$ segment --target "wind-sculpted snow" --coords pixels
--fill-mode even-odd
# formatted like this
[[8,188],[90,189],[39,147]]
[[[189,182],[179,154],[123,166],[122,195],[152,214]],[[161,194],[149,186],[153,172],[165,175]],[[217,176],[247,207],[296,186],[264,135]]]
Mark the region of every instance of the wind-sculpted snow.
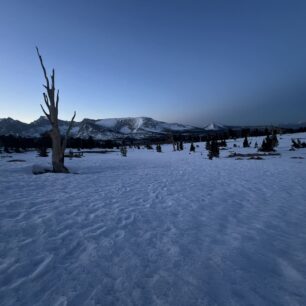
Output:
[[[281,157],[268,157],[263,160],[238,160],[225,158],[229,151],[221,151],[222,158],[211,161],[206,158],[203,142],[194,155],[187,152],[172,152],[172,146],[163,146],[163,153],[141,149],[129,150],[126,158],[121,157],[119,153],[99,154],[88,154],[82,159],[67,160],[67,165],[75,174],[66,175],[56,174],[32,175],[31,168],[34,163],[48,164],[49,158],[39,158],[33,153],[15,155],[20,159],[26,159],[25,163],[6,163],[7,158],[0,158],[0,305],[285,305],[306,305],[306,210],[305,199],[306,173],[305,160],[290,157],[306,157],[306,149],[289,153],[289,137],[283,137],[280,146]],[[238,148],[239,152],[250,152],[255,150]]]

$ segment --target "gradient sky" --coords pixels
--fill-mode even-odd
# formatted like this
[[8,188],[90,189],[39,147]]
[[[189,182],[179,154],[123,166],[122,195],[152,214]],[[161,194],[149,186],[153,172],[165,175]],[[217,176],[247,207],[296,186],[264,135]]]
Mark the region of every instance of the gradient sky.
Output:
[[61,94],[60,115],[61,119],[69,119],[76,109],[77,119],[137,116],[147,116],[166,121],[186,123],[202,126],[212,121],[228,124],[261,124],[306,121],[306,0],[290,0],[237,0],[183,1],[85,0],[81,1],[75,0],[0,0],[0,117],[11,117],[27,122],[37,119],[41,114],[43,76],[35,50],[38,45],[49,72],[54,67],[56,71],[56,82]]

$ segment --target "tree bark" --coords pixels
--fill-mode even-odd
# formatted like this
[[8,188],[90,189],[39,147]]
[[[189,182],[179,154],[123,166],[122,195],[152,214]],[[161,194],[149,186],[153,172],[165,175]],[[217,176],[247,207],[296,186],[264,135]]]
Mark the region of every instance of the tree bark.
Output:
[[52,129],[50,134],[52,141],[52,161],[53,171],[56,173],[69,173],[69,170],[65,167],[64,162],[64,156],[68,138],[76,115],[75,111],[65,135],[63,141],[60,132],[58,121],[58,114],[59,94],[59,90],[55,96],[55,72],[53,68],[51,78],[51,85],[41,56],[39,52],[38,48],[36,48],[37,52],[44,75],[46,83],[46,85],[42,85],[46,88],[46,93],[43,93],[44,101],[48,109],[49,113],[45,110],[43,106],[41,105],[42,110],[48,119],[51,125]]

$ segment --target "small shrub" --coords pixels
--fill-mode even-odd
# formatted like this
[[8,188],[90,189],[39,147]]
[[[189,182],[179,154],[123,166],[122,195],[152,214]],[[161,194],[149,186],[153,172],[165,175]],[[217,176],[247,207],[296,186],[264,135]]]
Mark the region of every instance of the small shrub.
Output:
[[120,152],[122,157],[127,157],[127,147],[125,146],[121,146],[120,148]]

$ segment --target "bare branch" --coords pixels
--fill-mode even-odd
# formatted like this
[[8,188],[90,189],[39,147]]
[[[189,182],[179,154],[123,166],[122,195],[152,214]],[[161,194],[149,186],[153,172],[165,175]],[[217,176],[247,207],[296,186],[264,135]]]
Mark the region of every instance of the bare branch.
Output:
[[50,105],[48,100],[48,96],[44,93],[43,92],[44,101],[50,113]]
[[55,106],[58,113],[58,109],[59,97],[59,90],[57,90],[56,104]]
[[66,132],[66,136],[67,138],[72,128],[74,120],[76,116],[76,111],[74,111],[74,114],[71,120],[68,128]]
[[51,76],[51,83],[52,81],[51,87],[54,92],[55,88],[55,71],[53,68]]
[[66,133],[64,140],[62,144],[62,153],[64,154],[67,144],[68,137],[71,130],[73,126],[73,124],[76,114],[76,112],[74,112],[74,114],[71,120],[67,130]]
[[42,56],[40,55],[38,47],[36,47],[37,53],[41,64],[42,70],[43,68],[44,75],[46,82],[46,86],[43,87],[50,88],[49,84],[49,80],[47,74],[46,69],[43,63]]
[[46,112],[41,103],[40,105],[42,110],[44,114],[45,114],[49,121],[52,121],[50,119],[50,115]]

